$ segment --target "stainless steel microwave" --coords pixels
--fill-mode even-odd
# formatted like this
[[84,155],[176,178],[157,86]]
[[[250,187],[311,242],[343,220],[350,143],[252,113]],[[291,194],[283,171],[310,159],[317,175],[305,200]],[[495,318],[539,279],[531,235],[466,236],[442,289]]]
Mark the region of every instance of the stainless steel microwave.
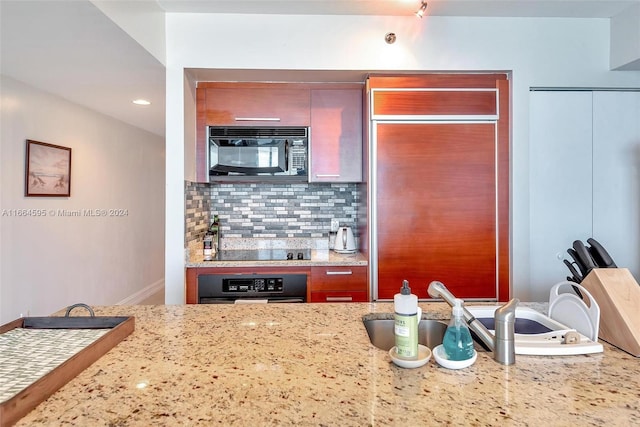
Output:
[[305,127],[226,127],[208,126],[207,131],[209,142],[209,173],[211,181],[242,180],[253,180],[257,181],[277,179],[281,180],[308,181],[308,139],[309,129]]

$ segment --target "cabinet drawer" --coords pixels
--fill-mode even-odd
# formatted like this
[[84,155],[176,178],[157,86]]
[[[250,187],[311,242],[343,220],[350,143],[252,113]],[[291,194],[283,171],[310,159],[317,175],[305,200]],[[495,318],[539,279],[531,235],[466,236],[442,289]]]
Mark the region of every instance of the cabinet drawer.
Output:
[[342,266],[340,267],[311,267],[311,292],[330,291],[350,291],[367,292],[368,283],[367,278],[367,267]]
[[310,302],[314,303],[325,302],[329,303],[334,302],[368,302],[367,292],[357,291],[324,291],[322,292],[311,292],[311,300]]
[[496,119],[498,114],[498,93],[496,89],[372,89],[372,108],[373,118],[389,117],[407,118],[407,116],[417,116],[439,118],[439,119],[463,117],[470,118]]
[[257,125],[266,126],[310,126],[310,91],[306,89],[290,88],[277,88],[212,88],[206,89],[206,125],[247,126]]

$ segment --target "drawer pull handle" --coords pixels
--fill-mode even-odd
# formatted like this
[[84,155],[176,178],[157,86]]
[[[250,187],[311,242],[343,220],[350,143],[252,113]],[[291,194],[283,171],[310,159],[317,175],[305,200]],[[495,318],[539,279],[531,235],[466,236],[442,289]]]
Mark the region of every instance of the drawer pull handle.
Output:
[[326,271],[326,275],[351,275],[354,273],[350,270],[348,271]]
[[340,177],[340,174],[316,174],[317,179],[318,178],[321,178]]
[[235,121],[278,121],[282,120],[279,118],[271,117],[262,117],[264,118],[258,117],[237,117],[236,116]]
[[327,302],[349,302],[353,301],[353,297],[351,296],[343,296],[339,297],[337,296],[335,297],[327,296],[326,299]]

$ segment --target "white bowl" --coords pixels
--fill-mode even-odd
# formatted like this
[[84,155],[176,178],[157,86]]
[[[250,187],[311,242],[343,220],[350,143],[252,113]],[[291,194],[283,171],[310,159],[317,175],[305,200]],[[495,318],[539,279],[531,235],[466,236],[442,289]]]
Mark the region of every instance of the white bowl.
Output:
[[437,345],[433,350],[433,354],[435,359],[438,364],[445,368],[450,369],[462,369],[471,366],[476,361],[477,357],[477,353],[474,349],[472,358],[466,360],[458,361],[449,360],[447,355],[444,349],[443,345]]
[[411,360],[405,359],[397,355],[397,347],[393,347],[389,350],[389,354],[394,364],[403,368],[417,368],[422,366],[426,364],[430,359],[432,354],[431,350],[427,347],[423,345],[418,345],[418,355],[417,359]]

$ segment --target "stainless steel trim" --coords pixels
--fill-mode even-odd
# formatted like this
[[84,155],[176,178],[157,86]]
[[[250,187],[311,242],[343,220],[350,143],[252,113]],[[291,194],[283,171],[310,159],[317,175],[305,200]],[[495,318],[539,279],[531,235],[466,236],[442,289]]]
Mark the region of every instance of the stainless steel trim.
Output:
[[279,121],[282,119],[278,118],[270,118],[250,117],[237,117],[236,116],[235,121]]
[[475,121],[494,121],[498,119],[498,114],[491,114],[489,115],[376,115],[372,117],[372,120],[385,120],[383,121],[391,120],[414,121],[418,120],[425,121],[456,121],[460,122]]
[[[370,217],[369,235],[370,247],[370,264],[369,262],[370,283],[373,301],[378,300],[378,253],[377,224],[377,200],[375,196],[377,193],[377,128],[378,122],[370,119],[370,136],[371,140],[370,151],[369,177],[371,185],[368,186],[368,197],[370,209],[369,215]],[[371,102],[371,108],[373,108],[373,102]]]
[[[494,121],[499,119],[499,90],[496,88],[377,88],[371,89],[370,98],[370,121],[381,120],[426,120],[428,121],[433,120],[437,121],[446,120],[456,121],[479,120],[483,120]],[[482,115],[390,115],[374,115],[375,108],[374,105],[375,101],[374,96],[374,92],[430,92],[494,92],[496,97],[496,114]]]
[[326,271],[326,275],[351,275],[354,273],[350,270],[348,271]]

